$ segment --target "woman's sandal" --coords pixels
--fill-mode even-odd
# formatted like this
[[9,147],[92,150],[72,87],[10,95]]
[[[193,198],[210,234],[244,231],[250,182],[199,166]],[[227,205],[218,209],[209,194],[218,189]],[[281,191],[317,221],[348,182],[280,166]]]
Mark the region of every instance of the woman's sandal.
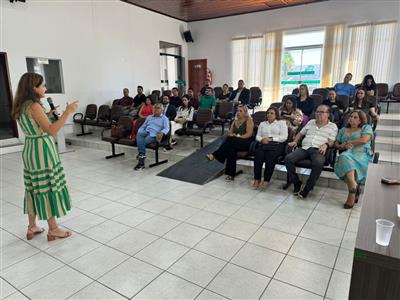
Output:
[[45,229],[41,227],[39,231],[34,231],[32,228],[36,226],[36,224],[33,226],[28,226],[28,230],[26,236],[27,240],[31,240],[33,239],[35,235],[43,233]]
[[[357,186],[354,188],[349,189],[349,197],[352,194],[358,195],[357,194],[358,186]],[[344,209],[350,209],[354,207],[354,202],[353,205],[351,205],[347,204],[347,201],[344,205]],[[358,201],[358,199],[356,195],[355,199],[355,203],[359,202]]]
[[253,180],[252,187],[256,189],[258,189],[260,186],[260,181],[258,180]]
[[234,181],[234,177],[230,176],[228,176],[224,179],[228,182]]
[[268,182],[267,184],[265,180],[260,186],[260,188],[262,191],[266,191],[268,189],[269,185],[269,184]]
[[73,234],[69,231],[65,231],[64,234],[65,235],[60,236],[58,235],[50,234],[50,229],[47,235],[47,240],[49,241],[53,241],[57,239],[63,239],[71,236]]

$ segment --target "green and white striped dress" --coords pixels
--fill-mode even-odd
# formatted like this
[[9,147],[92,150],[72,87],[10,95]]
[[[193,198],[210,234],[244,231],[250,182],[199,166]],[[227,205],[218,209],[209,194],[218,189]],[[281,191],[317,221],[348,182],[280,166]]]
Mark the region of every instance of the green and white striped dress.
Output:
[[66,183],[64,171],[55,142],[53,137],[44,132],[36,121],[28,116],[29,109],[34,101],[28,101],[18,121],[18,123],[22,129],[26,137],[22,155],[24,166],[24,181],[25,187],[24,212],[32,216],[37,215],[39,219],[46,220],[52,217],[59,217],[64,216],[71,207],[71,202]]

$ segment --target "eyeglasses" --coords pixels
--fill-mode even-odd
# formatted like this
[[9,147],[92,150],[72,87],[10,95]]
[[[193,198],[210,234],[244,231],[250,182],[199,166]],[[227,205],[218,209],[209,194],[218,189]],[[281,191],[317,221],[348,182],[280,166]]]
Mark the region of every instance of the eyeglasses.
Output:
[[329,113],[326,111],[316,111],[316,113],[320,114],[325,113]]

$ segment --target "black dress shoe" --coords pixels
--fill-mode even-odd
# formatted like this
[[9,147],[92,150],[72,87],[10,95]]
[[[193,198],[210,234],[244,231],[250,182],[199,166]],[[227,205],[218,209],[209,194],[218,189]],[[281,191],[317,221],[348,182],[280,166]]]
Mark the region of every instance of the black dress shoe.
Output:
[[308,191],[304,189],[298,193],[298,197],[302,199],[303,199],[307,198],[309,191]]
[[286,183],[282,185],[282,189],[285,190],[287,190],[291,184],[292,183]]

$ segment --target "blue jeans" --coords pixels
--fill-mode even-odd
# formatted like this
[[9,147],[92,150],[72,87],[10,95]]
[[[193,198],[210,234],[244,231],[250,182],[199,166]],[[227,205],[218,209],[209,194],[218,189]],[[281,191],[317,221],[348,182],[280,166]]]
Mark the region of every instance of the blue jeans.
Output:
[[151,137],[148,132],[147,132],[142,128],[140,128],[137,134],[136,139],[138,150],[139,155],[145,155],[146,153],[146,145],[157,142],[156,141],[156,137]]

